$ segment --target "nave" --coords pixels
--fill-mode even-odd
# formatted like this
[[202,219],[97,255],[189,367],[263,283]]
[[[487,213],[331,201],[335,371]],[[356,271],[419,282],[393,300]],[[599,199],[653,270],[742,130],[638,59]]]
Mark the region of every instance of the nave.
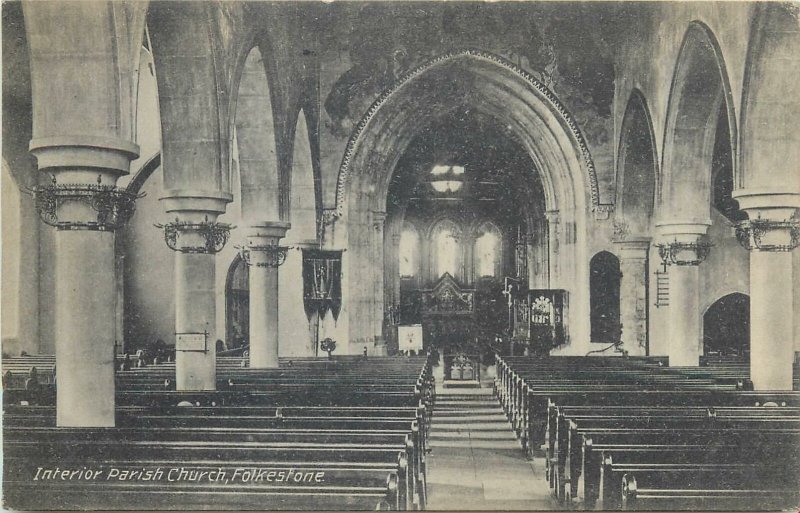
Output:
[[[278,370],[250,369],[243,358],[220,358],[218,391],[175,391],[171,362],[117,372],[116,428],[56,428],[55,391],[45,370],[40,382],[15,385],[7,373],[4,400],[4,501],[15,509],[217,509],[278,510],[290,509],[433,510],[714,510],[791,509],[800,503],[800,479],[795,471],[800,460],[800,391],[753,391],[747,364],[728,358],[706,358],[702,367],[670,367],[665,357],[528,357],[496,356],[496,377],[472,383],[436,380],[442,370],[434,356],[281,360]],[[16,367],[47,363],[48,357],[21,357],[4,363]]]
[[800,379],[800,4],[788,2],[492,2],[24,0],[2,3],[2,260],[0,268],[4,438],[4,499],[12,507],[322,509],[797,509],[797,397]]

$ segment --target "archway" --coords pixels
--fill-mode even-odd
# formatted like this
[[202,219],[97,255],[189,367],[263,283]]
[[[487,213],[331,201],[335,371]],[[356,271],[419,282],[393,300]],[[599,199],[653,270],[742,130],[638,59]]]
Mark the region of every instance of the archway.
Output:
[[[702,352],[702,311],[700,303],[701,277],[710,264],[702,264],[709,256],[708,235],[717,240],[717,251],[710,259],[727,258],[725,245],[719,242],[726,238],[732,243],[730,227],[712,207],[712,188],[715,157],[728,162],[721,167],[729,169],[716,177],[724,177],[736,159],[721,159],[722,154],[736,155],[736,120],[725,63],[719,46],[711,30],[702,23],[692,22],[687,29],[676,64],[667,111],[662,168],[663,179],[659,181],[657,204],[659,249],[671,265],[668,269],[668,286],[669,306],[663,319],[665,329],[656,331],[655,347],[666,347],[671,365],[697,366]],[[724,146],[731,148],[729,152],[721,151]]]
[[230,266],[227,276],[225,289],[226,305],[226,344],[228,349],[234,349],[249,341],[249,268],[242,258],[237,254]]
[[[726,138],[732,155],[736,155],[736,122],[728,77],[719,45],[708,27],[698,22],[693,22],[686,31],[676,67],[669,102],[663,154],[663,180],[659,180],[658,197],[659,222],[668,226],[672,224],[706,226],[711,225],[712,186],[712,171],[715,146],[721,144],[719,139]],[[720,118],[724,116],[728,123],[720,124]]]
[[749,353],[750,341],[750,301],[747,295],[740,293],[732,293],[718,299],[707,309],[703,317],[703,351],[705,355],[717,354],[722,355],[744,355]]
[[651,223],[654,206],[656,185],[658,174],[657,156],[651,118],[645,99],[640,91],[634,89],[628,102],[622,123],[617,170],[617,202],[616,217],[622,239],[648,237],[651,232]]
[[272,101],[266,65],[258,47],[253,47],[246,56],[239,82],[235,116],[235,131],[238,153],[239,171],[241,187],[241,208],[243,220],[248,223],[282,220],[283,212],[279,203],[281,198],[278,174],[278,163]]
[[591,342],[610,344],[620,341],[620,282],[621,276],[619,259],[610,252],[602,251],[594,256],[590,262],[590,292]]
[[582,346],[567,347],[566,352],[583,353],[589,333],[588,269],[576,263],[588,260],[586,245],[586,224],[588,212],[599,203],[593,164],[582,136],[566,110],[549,90],[533,77],[499,57],[476,50],[467,50],[443,56],[411,72],[377,100],[359,124],[347,147],[337,183],[336,212],[349,230],[333,243],[348,246],[345,265],[351,270],[344,288],[345,303],[349,304],[350,339],[369,340],[379,335],[371,330],[369,319],[383,313],[383,293],[373,299],[363,292],[382,275],[382,266],[374,265],[375,246],[383,247],[382,223],[378,235],[362,228],[374,224],[374,213],[385,211],[388,190],[396,164],[421,127],[447,116],[455,109],[469,108],[493,118],[509,128],[529,155],[541,177],[546,208],[550,213],[551,261],[550,283],[553,288],[564,288],[573,293],[569,321],[572,339]]

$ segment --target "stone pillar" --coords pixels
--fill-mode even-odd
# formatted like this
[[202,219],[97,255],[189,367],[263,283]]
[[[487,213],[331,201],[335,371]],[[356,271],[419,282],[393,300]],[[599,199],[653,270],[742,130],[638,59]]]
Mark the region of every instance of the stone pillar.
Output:
[[58,426],[83,427],[109,427],[115,425],[114,343],[116,334],[115,230],[123,225],[133,213],[136,196],[116,187],[117,178],[128,172],[130,161],[138,156],[138,146],[124,140],[83,137],[60,137],[31,140],[30,149],[37,159],[39,169],[51,177],[50,183],[36,186],[33,190],[36,207],[42,221],[55,228],[55,331],[57,401],[56,408]]
[[560,249],[559,244],[559,237],[558,233],[559,229],[560,217],[559,211],[547,211],[545,214],[547,221],[548,251],[548,259],[549,271],[548,288],[559,288],[560,284],[559,253]]
[[218,337],[216,324],[215,254],[223,248],[229,237],[230,226],[216,221],[218,215],[224,213],[226,203],[232,200],[231,194],[218,192],[182,191],[168,191],[168,195],[162,199],[167,213],[176,217],[174,221],[158,226],[164,230],[166,244],[175,252],[175,305],[176,389],[180,391],[216,390],[216,350],[214,342]]
[[793,261],[791,252],[800,244],[800,223],[794,217],[799,200],[797,195],[752,194],[743,189],[734,195],[750,219],[737,224],[736,234],[740,244],[750,251],[750,376],[756,390],[792,390],[794,347],[793,325],[794,319]]
[[649,249],[649,240],[626,240],[617,243],[621,274],[620,293],[620,315],[622,326],[622,336],[623,348],[631,355],[646,355],[647,351],[647,265]]
[[372,234],[372,297],[371,301],[373,314],[372,333],[375,346],[384,346],[375,350],[379,353],[385,354],[384,327],[385,310],[384,305],[384,230],[387,213],[384,212],[372,211],[371,220],[373,229]]
[[706,259],[711,246],[704,238],[708,225],[695,223],[677,224],[658,224],[663,242],[658,245],[660,257],[669,265],[669,304],[667,313],[669,320],[669,346],[668,353],[670,366],[699,366],[699,358],[702,353],[702,319],[699,298],[699,265]]
[[279,368],[279,321],[278,317],[279,295],[278,267],[285,262],[288,248],[278,243],[285,235],[291,224],[283,222],[265,222],[251,227],[250,232],[247,237],[247,244],[242,250],[244,261],[250,266],[249,275],[250,298],[249,302],[250,332],[250,367],[255,368]]

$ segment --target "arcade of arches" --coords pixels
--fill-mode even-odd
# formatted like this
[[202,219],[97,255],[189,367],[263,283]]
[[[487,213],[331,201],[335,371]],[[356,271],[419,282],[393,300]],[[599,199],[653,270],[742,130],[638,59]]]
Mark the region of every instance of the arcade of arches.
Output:
[[[800,205],[800,29],[796,5],[765,3],[420,3],[419,4],[111,1],[3,3],[2,338],[4,354],[56,354],[59,425],[103,426],[114,423],[114,351],[133,353],[159,340],[172,347],[183,334],[199,334],[222,351],[248,350],[251,367],[277,367],[279,357],[317,356],[323,339],[336,340],[335,355],[392,355],[401,350],[397,327],[421,324],[424,348],[445,352],[529,352],[578,356],[608,348],[634,355],[668,356],[670,365],[697,366],[704,352],[747,354],[755,389],[789,390],[800,341],[800,272],[798,212]],[[527,290],[556,291],[564,302],[562,335],[544,345],[525,340],[508,325],[515,317],[508,284]],[[216,351],[178,351],[175,369],[178,390],[213,390],[216,382]],[[303,280],[326,279],[340,265],[341,295],[310,309]],[[305,272],[311,254],[340,257],[321,274]]]

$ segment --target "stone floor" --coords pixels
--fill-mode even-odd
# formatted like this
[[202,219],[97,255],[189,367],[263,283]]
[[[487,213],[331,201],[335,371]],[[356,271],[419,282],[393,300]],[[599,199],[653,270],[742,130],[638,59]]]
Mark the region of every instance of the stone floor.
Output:
[[438,389],[434,416],[430,433],[431,452],[427,459],[428,510],[518,510],[549,511],[559,509],[552,498],[544,476],[544,460],[539,458],[532,461],[527,459],[490,388]]

